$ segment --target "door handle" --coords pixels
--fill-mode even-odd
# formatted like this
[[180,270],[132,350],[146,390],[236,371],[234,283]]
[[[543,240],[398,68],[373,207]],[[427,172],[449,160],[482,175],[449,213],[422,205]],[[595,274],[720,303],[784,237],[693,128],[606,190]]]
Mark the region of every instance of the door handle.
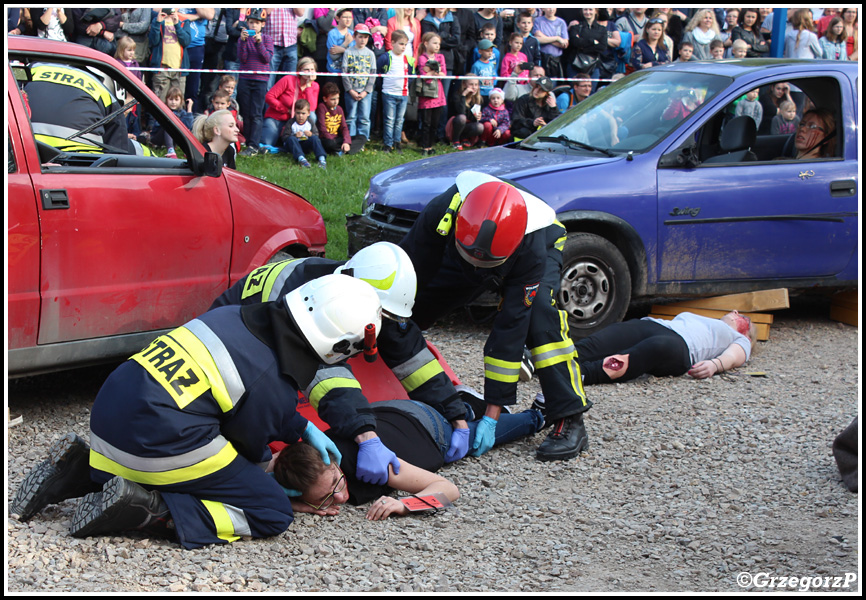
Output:
[[53,190],[45,189],[41,191],[42,203],[43,210],[69,209],[69,203],[67,191],[64,189],[57,189]]
[[830,184],[831,197],[843,197],[854,196],[856,195],[857,183],[855,179],[850,179],[846,180],[842,180],[832,181]]

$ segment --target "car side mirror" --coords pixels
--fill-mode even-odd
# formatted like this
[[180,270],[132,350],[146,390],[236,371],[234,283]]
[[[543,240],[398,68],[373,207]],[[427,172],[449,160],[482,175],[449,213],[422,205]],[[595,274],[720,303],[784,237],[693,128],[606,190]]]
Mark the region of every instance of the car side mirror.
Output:
[[223,162],[222,157],[217,153],[208,151],[204,155],[201,174],[207,177],[213,177],[215,178],[220,176],[223,168]]
[[697,155],[697,148],[692,144],[687,144],[679,147],[675,150],[664,155],[659,159],[658,168],[695,168],[700,165],[700,161]]

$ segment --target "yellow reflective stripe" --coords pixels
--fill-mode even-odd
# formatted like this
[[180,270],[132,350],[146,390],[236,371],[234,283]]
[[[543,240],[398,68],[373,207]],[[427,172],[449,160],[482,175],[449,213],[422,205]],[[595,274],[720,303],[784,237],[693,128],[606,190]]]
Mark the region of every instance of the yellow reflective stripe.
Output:
[[[587,405],[586,396],[583,387],[579,364],[577,360],[577,353],[575,349],[573,355],[573,359],[566,363],[572,388],[577,394],[583,406]],[[567,312],[558,310],[560,319],[560,328],[563,339],[571,341],[569,330]]]
[[160,336],[147,347],[130,358],[145,368],[148,372],[165,390],[175,401],[181,410],[205,392],[211,387],[207,376],[200,366],[180,344],[170,336],[179,332],[179,328],[168,335]]
[[562,251],[565,243],[567,239],[567,231],[565,227],[562,223],[557,220],[553,222],[564,230],[563,235],[555,241],[554,246],[555,249]]
[[92,449],[90,453],[90,466],[96,469],[110,473],[138,483],[153,485],[168,485],[192,481],[214,473],[228,466],[238,455],[232,444],[228,443],[217,453],[192,466],[157,472],[140,471],[126,467]]
[[416,370],[408,376],[400,380],[405,390],[410,393],[431,379],[444,371],[438,360],[434,359],[424,365],[420,368]]
[[497,381],[508,383],[517,383],[519,379],[520,366],[521,362],[512,362],[486,356],[484,357],[485,369],[485,377]]
[[326,379],[314,386],[308,395],[308,400],[313,407],[317,412],[320,400],[331,391],[338,388],[353,388],[360,389],[361,385],[356,379],[350,378],[335,377]]
[[228,412],[234,408],[234,404],[221,374],[209,351],[199,338],[194,335],[185,327],[181,327],[168,334],[187,350],[190,356],[204,373],[210,385],[211,392],[218,405],[223,412]]
[[247,277],[241,297],[242,300],[261,292],[261,301],[271,300],[270,297],[275,283],[278,279],[281,272],[292,263],[299,259],[292,259],[262,266],[250,273]]
[[32,80],[38,82],[48,82],[77,88],[90,95],[93,99],[107,107],[111,105],[114,99],[104,85],[94,77],[81,71],[52,65],[53,66],[35,66],[31,72]]
[[536,369],[544,368],[571,359],[574,353],[574,348],[572,340],[568,339],[548,344],[530,349]]
[[103,150],[97,146],[84,144],[67,140],[63,138],[42,134],[34,134],[35,139],[51,146],[65,152],[88,153],[103,153]]
[[389,290],[391,288],[396,277],[396,270],[391,275],[383,279],[375,279],[361,278],[361,280],[366,282],[375,288],[385,291]]
[[200,500],[210,515],[215,525],[217,538],[218,537],[229,542],[237,541],[241,537],[236,535],[232,520],[225,506],[221,503],[208,500]]

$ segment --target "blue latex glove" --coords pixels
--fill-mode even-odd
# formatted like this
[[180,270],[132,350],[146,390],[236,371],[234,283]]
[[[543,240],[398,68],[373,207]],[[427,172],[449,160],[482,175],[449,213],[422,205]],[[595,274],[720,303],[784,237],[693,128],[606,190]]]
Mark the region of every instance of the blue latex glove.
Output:
[[486,453],[493,447],[495,440],[495,430],[498,421],[488,416],[483,416],[476,430],[474,440],[470,454],[473,456],[480,456]]
[[386,447],[379,438],[375,437],[359,444],[359,449],[356,470],[357,478],[367,483],[378,485],[383,485],[387,483],[389,475],[388,466],[392,466],[395,474],[399,474],[399,462],[396,454]]
[[470,432],[468,428],[454,428],[452,434],[449,448],[445,456],[445,463],[451,463],[464,457],[468,451],[469,447],[469,442]]
[[317,428],[312,422],[308,422],[307,426],[301,435],[301,439],[309,444],[319,451],[325,465],[331,465],[329,452],[335,456],[338,464],[341,462],[342,458],[341,454],[332,440]]

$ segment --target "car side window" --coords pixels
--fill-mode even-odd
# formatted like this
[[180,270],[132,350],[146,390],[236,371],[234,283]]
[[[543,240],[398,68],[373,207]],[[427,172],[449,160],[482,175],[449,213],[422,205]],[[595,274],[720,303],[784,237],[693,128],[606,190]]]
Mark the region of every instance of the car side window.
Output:
[[[699,153],[702,165],[727,164],[744,164],[780,160],[803,160],[815,158],[831,158],[841,155],[841,136],[836,135],[835,124],[841,116],[841,96],[838,81],[832,77],[811,77],[812,78],[777,80],[752,89],[741,90],[740,94],[706,122],[699,135]],[[814,132],[807,141],[797,136],[801,128]]]
[[11,139],[11,135],[7,135],[7,173],[10,174],[17,172],[17,165],[15,161],[13,149]]

